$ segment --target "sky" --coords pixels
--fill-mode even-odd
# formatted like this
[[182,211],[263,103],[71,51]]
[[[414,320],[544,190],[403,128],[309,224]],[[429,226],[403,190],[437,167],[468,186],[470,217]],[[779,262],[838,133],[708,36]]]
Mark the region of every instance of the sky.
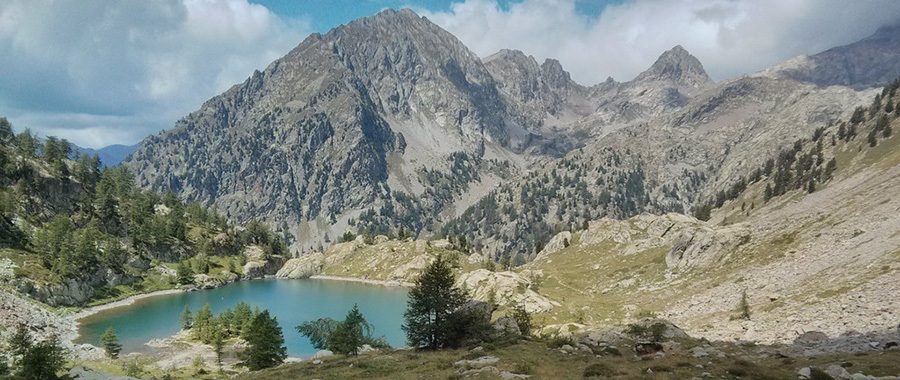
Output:
[[479,56],[487,56],[503,48],[519,49],[539,60],[555,58],[582,84],[591,85],[610,77],[627,81],[651,65],[661,52],[679,44],[698,57],[714,80],[725,80],[761,70],[796,55],[814,53],[863,38],[882,26],[900,21],[900,0],[487,0],[7,0],[0,0],[0,115],[8,117],[17,130],[28,128],[40,135],[59,135],[81,146],[95,148],[117,143],[129,145],[168,127],[211,98],[282,56],[313,32],[326,32],[333,27],[387,8],[411,8],[456,35]]

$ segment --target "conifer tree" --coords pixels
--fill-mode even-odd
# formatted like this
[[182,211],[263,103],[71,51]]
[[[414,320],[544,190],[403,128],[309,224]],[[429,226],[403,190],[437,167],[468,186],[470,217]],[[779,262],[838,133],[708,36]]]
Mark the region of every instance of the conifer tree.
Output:
[[7,143],[13,140],[15,136],[12,129],[12,126],[9,122],[6,117],[0,117],[0,143]]
[[205,304],[196,314],[193,325],[191,329],[194,338],[206,343],[210,342],[214,322],[212,312],[209,304]]
[[102,335],[100,339],[101,344],[104,350],[109,357],[114,359],[118,358],[120,352],[122,348],[114,329],[110,325],[105,331]]
[[17,375],[22,378],[29,379],[34,379],[51,380],[60,379],[59,373],[63,371],[66,363],[65,350],[62,346],[57,336],[54,335],[45,340],[30,346],[25,352],[20,361]]
[[249,327],[245,337],[249,346],[244,353],[246,357],[244,364],[251,370],[257,370],[272,367],[281,364],[287,356],[282,331],[275,317],[271,317],[267,309],[255,316],[252,321]]
[[328,338],[328,346],[330,350],[336,353],[347,355],[358,355],[358,349],[364,342],[365,337],[371,328],[359,310],[355,303],[351,310],[350,310],[344,320],[338,324]]
[[189,306],[187,303],[184,307],[180,317],[181,328],[186,330],[191,328],[193,324],[193,316]]
[[176,271],[176,277],[179,284],[184,285],[191,284],[193,281],[193,273],[189,266],[183,261],[181,261],[177,264]]
[[405,322],[402,328],[406,332],[408,343],[413,347],[421,347],[435,349],[445,347],[450,343],[452,322],[450,315],[465,302],[467,296],[454,286],[454,277],[450,263],[442,256],[438,256],[433,262],[426,267],[422,274],[416,281],[414,288],[410,291],[407,310],[404,315]]

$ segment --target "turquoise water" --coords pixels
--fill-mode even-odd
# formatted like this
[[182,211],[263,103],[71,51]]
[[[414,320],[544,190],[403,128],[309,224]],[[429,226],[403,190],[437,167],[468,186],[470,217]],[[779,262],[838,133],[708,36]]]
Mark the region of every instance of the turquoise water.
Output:
[[144,352],[152,350],[144,344],[151,339],[168,337],[178,332],[180,314],[187,303],[194,313],[208,302],[215,313],[231,308],[240,301],[262,309],[268,309],[277,319],[282,328],[289,356],[307,357],[317,352],[307,339],[296,331],[295,327],[302,322],[324,317],[342,319],[355,302],[374,328],[376,336],[384,336],[393,347],[402,347],[405,343],[405,336],[401,329],[402,315],[406,308],[407,290],[402,288],[389,287],[342,281],[305,279],[307,280],[258,280],[237,282],[216,289],[156,296],[138,300],[131,305],[106,310],[81,320],[77,343],[89,343],[99,346],[99,337],[109,325],[115,329],[125,352]]

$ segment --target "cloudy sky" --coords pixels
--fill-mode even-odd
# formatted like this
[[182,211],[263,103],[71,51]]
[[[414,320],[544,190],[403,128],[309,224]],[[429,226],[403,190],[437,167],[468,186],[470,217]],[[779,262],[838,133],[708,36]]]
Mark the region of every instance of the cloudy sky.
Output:
[[505,47],[521,50],[538,58],[557,57],[578,82],[591,85],[609,76],[626,81],[650,65],[661,52],[679,43],[699,58],[716,81],[760,70],[795,55],[813,53],[863,38],[881,26],[900,21],[900,2],[892,0],[680,0],[229,0],[0,0],[0,114],[8,117],[19,130],[27,127],[42,135],[58,135],[86,147],[99,147],[115,143],[133,144],[145,136],[172,126],[177,119],[198,108],[203,101],[221,92],[290,50],[311,32],[324,32],[335,26],[389,7],[410,7],[454,33],[475,52],[483,57]]

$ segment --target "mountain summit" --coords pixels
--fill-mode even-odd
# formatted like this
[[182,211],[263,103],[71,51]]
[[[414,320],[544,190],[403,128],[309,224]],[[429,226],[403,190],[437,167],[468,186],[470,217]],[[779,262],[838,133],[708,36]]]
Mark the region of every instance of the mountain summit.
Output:
[[681,46],[677,45],[661,55],[649,69],[638,75],[635,81],[645,81],[649,80],[668,81],[683,86],[694,88],[703,86],[711,82],[700,61]]

